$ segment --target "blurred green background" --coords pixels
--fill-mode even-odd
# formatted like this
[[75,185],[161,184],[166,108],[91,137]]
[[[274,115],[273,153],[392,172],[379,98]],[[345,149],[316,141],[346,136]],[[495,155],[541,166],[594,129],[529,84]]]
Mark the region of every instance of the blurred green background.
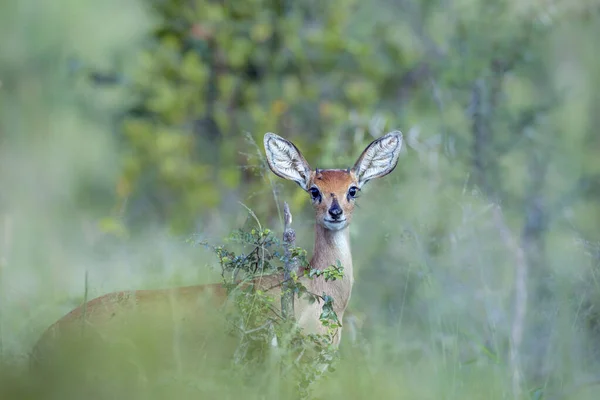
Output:
[[[60,0],[49,2],[6,0],[0,4],[0,349],[5,397],[24,398],[28,383],[27,358],[32,345],[51,323],[82,302],[87,284],[89,298],[115,290],[165,287],[220,281],[212,254],[185,242],[192,234],[216,243],[245,221],[247,204],[267,227],[282,231],[279,208],[284,200],[291,204],[299,245],[312,249],[312,211],[306,194],[294,184],[275,177],[263,165],[262,135],[272,131],[295,142],[313,167],[350,167],[369,141],[394,128],[403,131],[406,143],[396,171],[382,180],[370,183],[359,201],[351,231],[356,272],[351,308],[364,322],[357,342],[344,341],[339,371],[324,384],[324,393],[333,398],[417,398],[421,399],[512,398],[520,386],[523,398],[596,398],[600,376],[600,66],[600,5],[594,0],[500,1],[470,0],[329,0],[249,0],[245,1],[189,0],[102,1]],[[174,384],[156,396],[195,397]],[[148,392],[128,392],[131,397],[148,398]],[[108,391],[97,398],[116,398],[120,394]],[[230,390],[218,396],[236,398]]]

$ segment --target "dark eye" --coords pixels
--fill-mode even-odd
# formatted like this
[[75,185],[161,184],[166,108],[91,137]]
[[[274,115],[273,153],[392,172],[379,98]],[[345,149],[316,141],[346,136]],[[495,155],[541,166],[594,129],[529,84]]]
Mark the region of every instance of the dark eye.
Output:
[[309,191],[310,194],[312,199],[315,200],[319,199],[321,195],[320,194],[319,190],[317,188],[313,187],[314,188],[310,188]]
[[348,193],[349,198],[355,198],[357,196],[358,192],[359,189],[357,187],[353,186],[349,188]]

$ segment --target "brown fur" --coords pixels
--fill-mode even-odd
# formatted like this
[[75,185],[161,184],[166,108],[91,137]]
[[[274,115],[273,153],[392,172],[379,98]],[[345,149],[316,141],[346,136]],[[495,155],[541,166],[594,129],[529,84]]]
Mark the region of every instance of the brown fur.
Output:
[[[183,312],[188,318],[181,318],[181,323],[202,325],[205,315],[202,311],[203,306],[217,309],[226,304],[228,294],[221,284],[207,284],[169,289],[128,291],[110,293],[94,299],[71,311],[47,329],[33,349],[33,362],[44,357],[44,350],[52,346],[52,342],[64,335],[77,330],[85,318],[85,325],[94,330],[106,328],[128,319],[130,315],[146,313],[151,314],[154,307],[159,307],[169,304]],[[316,224],[314,254],[310,262],[312,268],[323,269],[340,261],[345,269],[344,279],[340,281],[326,282],[321,277],[313,279],[300,278],[304,285],[312,292],[318,294],[326,293],[334,298],[334,307],[341,321],[350,298],[352,283],[352,261],[348,248],[339,248],[335,238],[340,237],[349,245],[348,227],[339,232],[332,232]],[[311,332],[324,332],[323,326],[319,322],[320,307],[317,303],[311,304],[304,300],[296,300],[295,313],[299,324]],[[280,274],[258,278],[254,281],[258,288],[266,290],[277,299],[280,295],[280,282],[284,279]],[[334,340],[337,346],[341,338],[341,331]],[[333,191],[333,181],[328,181],[329,187]]]
[[[326,282],[322,277],[313,279],[299,278],[309,291],[320,295],[325,293],[333,297],[335,310],[342,321],[351,296],[353,281],[353,267],[350,249],[349,228],[354,208],[354,200],[348,197],[348,191],[351,186],[360,186],[355,171],[365,154],[366,149],[353,169],[341,170],[311,170],[300,152],[291,142],[272,134],[266,134],[265,145],[270,167],[277,176],[294,180],[307,190],[316,187],[320,192],[320,199],[313,201],[316,216],[314,249],[310,264],[312,268],[321,270],[340,262],[344,270],[344,279]],[[167,315],[169,324],[178,322],[193,335],[197,335],[198,328],[210,324],[208,316],[210,310],[217,310],[227,302],[227,293],[220,283],[160,290],[146,290],[112,293],[92,300],[70,312],[50,327],[42,336],[34,348],[33,360],[37,361],[44,358],[45,351],[53,347],[53,343],[67,333],[84,327],[93,332],[100,332],[127,322],[139,314],[158,315],[159,310]],[[322,305],[301,300],[296,301],[295,308],[297,323],[308,332],[321,332],[325,330],[319,320]],[[391,170],[395,167],[402,134],[395,132],[374,141],[368,149],[384,140],[398,147],[381,150],[382,157],[390,157]],[[256,279],[255,283],[259,288],[268,289],[275,298],[279,298],[282,276],[274,275]],[[342,210],[343,223],[334,223],[330,220],[329,211],[336,201]],[[390,173],[390,167],[381,168],[366,166],[380,176]],[[340,344],[341,328],[333,343]],[[380,154],[376,148],[372,153]]]
[[351,220],[354,207],[354,201],[349,201],[347,197],[347,191],[352,185],[357,186],[357,179],[352,171],[344,170],[318,170],[318,172],[314,171],[311,175],[310,183],[309,187],[313,185],[321,190],[322,198],[321,202],[313,204],[318,222],[327,215],[327,212],[332,205],[334,199],[338,201],[349,223]]

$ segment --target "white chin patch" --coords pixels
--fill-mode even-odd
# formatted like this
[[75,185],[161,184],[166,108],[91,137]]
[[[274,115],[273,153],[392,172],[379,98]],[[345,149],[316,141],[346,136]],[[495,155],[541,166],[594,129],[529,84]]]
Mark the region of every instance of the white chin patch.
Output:
[[344,229],[347,225],[347,220],[345,220],[338,222],[331,222],[323,219],[322,223],[323,225],[326,229],[334,231]]

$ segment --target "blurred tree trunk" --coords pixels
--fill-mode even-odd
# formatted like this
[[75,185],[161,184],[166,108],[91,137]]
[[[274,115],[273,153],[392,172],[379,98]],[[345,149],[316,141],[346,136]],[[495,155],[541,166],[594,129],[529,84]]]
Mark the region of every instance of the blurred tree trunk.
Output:
[[532,153],[528,166],[529,184],[529,191],[525,200],[524,207],[525,217],[521,240],[529,268],[529,287],[536,306],[536,310],[530,310],[528,342],[529,340],[530,358],[526,370],[530,379],[537,384],[541,384],[549,371],[545,361],[551,337],[552,327],[552,314],[553,294],[550,287],[550,278],[547,263],[547,259],[545,247],[545,237],[548,224],[543,190],[548,164],[548,158],[541,150],[536,148]]
[[503,72],[494,69],[489,79],[479,78],[473,84],[471,95],[472,135],[473,133],[472,166],[473,182],[482,192],[486,196],[495,197],[500,190],[498,186],[500,182],[494,180],[495,160],[495,156],[492,123],[496,109],[497,101],[502,89]]
[[[517,150],[511,144],[507,146],[502,145],[504,135],[513,135],[508,142],[515,142],[518,136],[522,139],[529,136],[528,130],[536,126],[539,115],[548,110],[547,98],[543,96],[539,104],[532,104],[516,118],[517,122],[512,131],[500,124],[500,120],[511,116],[502,106],[500,102],[504,94],[503,84],[507,73],[517,70],[543,91],[548,82],[543,73],[535,76],[528,76],[528,70],[538,71],[544,67],[535,63],[528,65],[523,56],[534,41],[530,22],[524,22],[521,27],[522,35],[517,34],[510,40],[511,44],[504,53],[494,53],[491,57],[487,69],[472,83],[469,109],[471,117],[472,150],[471,159],[472,183],[481,191],[482,195],[492,201],[505,205],[514,201],[516,194],[508,192],[504,188],[502,176],[499,172],[499,160],[508,150]],[[528,162],[524,168],[528,184],[525,196],[521,201],[523,226],[521,232],[520,245],[525,257],[527,282],[520,282],[527,292],[531,292],[532,303],[545,305],[540,310],[537,306],[532,318],[527,318],[524,346],[514,344],[520,348],[510,350],[519,353],[523,348],[534,349],[527,352],[529,357],[523,365],[525,378],[537,383],[541,382],[548,373],[545,361],[550,339],[553,296],[550,288],[546,254],[544,244],[548,223],[543,192],[549,156],[544,149],[543,143],[536,141],[536,135],[530,141]],[[513,289],[515,293],[513,299],[518,302],[518,293]]]

